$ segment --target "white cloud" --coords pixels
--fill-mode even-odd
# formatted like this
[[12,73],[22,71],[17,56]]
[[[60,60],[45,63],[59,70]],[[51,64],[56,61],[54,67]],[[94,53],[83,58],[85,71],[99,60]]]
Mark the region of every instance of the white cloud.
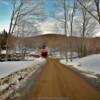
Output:
[[61,23],[58,22],[58,21],[50,19],[45,20],[44,22],[40,23],[39,28],[40,29],[42,34],[60,34],[58,33],[63,34],[62,28],[61,27]]
[[93,37],[100,37],[100,29],[97,29],[95,32],[95,33]]
[[46,21],[42,23],[41,22],[40,28],[43,34],[48,33],[54,33],[54,29],[55,31],[54,27],[55,28],[54,26],[54,22]]
[[9,25],[4,25],[6,26],[0,25],[0,31],[3,31],[5,29],[8,33],[9,27]]

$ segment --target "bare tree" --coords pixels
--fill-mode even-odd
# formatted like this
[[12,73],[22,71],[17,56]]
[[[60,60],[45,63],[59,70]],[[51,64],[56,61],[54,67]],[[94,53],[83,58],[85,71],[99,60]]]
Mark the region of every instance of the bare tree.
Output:
[[[86,1],[88,5],[92,6],[92,8],[96,7],[94,8],[96,9],[88,9],[84,3],[84,0],[78,0],[77,1],[82,7],[82,9],[83,7],[85,11],[86,10],[96,21],[97,19],[97,21],[100,25],[100,0],[85,0]],[[96,13],[95,14],[95,12],[96,12]]]
[[73,57],[71,56],[73,56],[72,53],[73,52],[72,49],[72,42],[73,30],[73,20],[75,15],[76,7],[76,2],[77,4],[76,0],[74,0],[74,2],[72,8],[72,13],[69,15],[71,16],[70,23],[70,56],[71,62]]
[[[78,8],[80,15],[76,20],[78,21],[79,19],[79,21],[77,25],[78,27],[79,25],[80,31],[81,34],[80,34],[82,38],[81,41],[81,47],[79,48],[81,52],[81,54],[79,55],[84,56],[86,55],[87,48],[86,47],[86,37],[88,36],[92,36],[93,35],[96,28],[97,24],[95,20],[93,18],[82,6],[78,5]],[[87,8],[90,9],[90,5],[87,4],[86,0],[82,1],[84,2],[84,6],[85,4]]]
[[5,29],[1,32],[3,33],[0,33],[0,55],[2,50],[2,49],[6,48],[5,47],[7,37],[7,33]]
[[10,22],[9,31],[8,33],[9,37],[7,38],[6,51],[6,61],[8,58],[8,44],[10,36],[13,35],[17,25],[18,25],[24,20],[31,20],[31,21],[35,19],[36,20],[39,16],[43,15],[43,5],[45,2],[44,1],[46,0],[11,0],[12,9],[12,13]]
[[[73,18],[75,14],[76,6],[76,2],[77,4],[76,0],[72,1],[66,0],[56,0],[55,7],[55,9],[58,11],[54,13],[56,14],[54,15],[53,15],[56,19],[56,20],[60,21],[63,25],[64,32],[65,36],[65,42],[66,54],[66,58],[67,60],[68,47],[68,43],[70,46],[71,54],[70,52],[71,59],[72,61],[72,41],[73,27]],[[67,38],[70,33],[70,38],[71,36],[70,41],[69,43]]]
[[[66,0],[64,0],[63,4],[64,2],[64,25],[65,37],[65,44],[66,46],[66,44],[67,40],[66,42],[67,38],[67,28],[66,30],[67,26],[67,11],[66,4]],[[66,53],[66,62],[68,58],[67,57],[67,47],[65,46],[66,50],[65,55]]]
[[[68,26],[69,13],[68,9],[69,11],[68,5],[68,1],[66,0],[55,0],[54,4],[55,8],[55,12],[53,13],[53,17],[62,24],[62,28],[64,29],[65,39],[65,51],[66,61],[68,59],[67,55],[68,49],[68,44],[67,46],[68,42],[67,40],[68,34],[68,29],[69,31]],[[60,27],[60,29],[61,29],[61,28]]]
[[[28,46],[29,45],[29,42],[28,41],[26,41],[30,37],[39,33],[39,30],[37,29],[37,26],[34,25],[34,23],[31,22],[28,22],[29,21],[23,20],[23,22],[21,22],[21,24],[19,25],[17,30],[19,31],[15,33],[19,34],[19,36],[21,38],[21,40],[19,40],[20,41],[20,43],[18,47],[20,47],[20,50],[22,54],[22,60],[24,60],[25,59],[25,55],[27,52],[29,48]],[[31,42],[33,42],[32,40]],[[27,43],[26,42],[27,42]],[[17,45],[18,45],[18,44]],[[20,46],[21,45],[21,46]]]

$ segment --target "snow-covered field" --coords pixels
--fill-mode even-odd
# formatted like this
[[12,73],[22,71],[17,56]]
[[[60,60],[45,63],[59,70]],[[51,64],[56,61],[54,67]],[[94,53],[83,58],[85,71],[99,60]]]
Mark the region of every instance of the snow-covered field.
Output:
[[[91,73],[87,75],[87,74],[85,75],[92,77],[92,75],[100,74],[100,54],[96,54],[92,55],[78,59],[74,59],[72,62],[68,61],[67,63],[65,59],[60,60],[61,63],[67,65],[73,65],[71,66],[81,71],[88,73]],[[91,74],[91,75],[90,76],[90,74]]]
[[4,62],[0,62],[0,78],[6,77],[8,75],[19,70],[24,69],[28,67],[29,67],[34,64],[34,65],[39,63],[43,61],[43,59],[39,58],[35,58],[31,61],[12,61]]

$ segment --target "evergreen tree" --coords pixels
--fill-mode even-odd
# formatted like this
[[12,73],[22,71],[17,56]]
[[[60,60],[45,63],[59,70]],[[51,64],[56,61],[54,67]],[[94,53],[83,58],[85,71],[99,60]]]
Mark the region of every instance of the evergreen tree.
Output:
[[5,29],[4,29],[0,37],[0,41],[1,39],[0,44],[1,49],[5,49],[7,40],[8,35]]

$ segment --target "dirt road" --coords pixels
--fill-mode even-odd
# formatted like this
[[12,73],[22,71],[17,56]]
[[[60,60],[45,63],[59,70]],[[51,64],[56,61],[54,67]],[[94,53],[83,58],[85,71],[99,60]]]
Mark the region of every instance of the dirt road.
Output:
[[100,100],[100,92],[99,92],[94,88],[90,85],[84,80],[77,75],[79,74],[77,74],[71,70],[66,68],[65,67],[65,66],[61,64],[56,60],[52,59],[48,59],[48,63],[44,66],[43,70],[38,77],[37,82],[36,80],[36,85],[33,87],[31,92],[22,99],[25,100]]

